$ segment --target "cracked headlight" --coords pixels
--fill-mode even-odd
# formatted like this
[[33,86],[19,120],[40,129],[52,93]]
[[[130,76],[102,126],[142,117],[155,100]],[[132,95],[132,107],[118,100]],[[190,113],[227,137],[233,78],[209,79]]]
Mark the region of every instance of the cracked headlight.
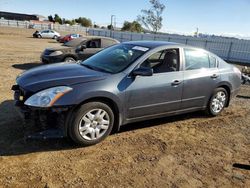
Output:
[[64,54],[60,51],[56,51],[52,52],[49,56],[56,56]]
[[24,104],[28,106],[39,107],[49,107],[53,106],[54,103],[61,97],[68,92],[72,90],[72,88],[71,87],[63,86],[58,86],[60,87],[55,87],[44,90],[37,93],[33,95],[26,100]]

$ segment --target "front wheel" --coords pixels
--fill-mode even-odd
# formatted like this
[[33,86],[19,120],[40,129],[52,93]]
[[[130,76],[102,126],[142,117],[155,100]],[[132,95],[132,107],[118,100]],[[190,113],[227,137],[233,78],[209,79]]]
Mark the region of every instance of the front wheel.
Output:
[[216,116],[220,114],[225,107],[228,101],[228,95],[227,91],[223,88],[217,88],[213,93],[212,97],[210,99],[209,103],[207,107],[207,113],[213,116]]
[[69,128],[69,133],[72,140],[78,144],[85,146],[88,146],[96,144],[100,142],[107,137],[110,133],[113,127],[114,121],[114,114],[112,110],[107,104],[99,102],[88,102],[90,103],[83,104],[75,114],[72,123]]

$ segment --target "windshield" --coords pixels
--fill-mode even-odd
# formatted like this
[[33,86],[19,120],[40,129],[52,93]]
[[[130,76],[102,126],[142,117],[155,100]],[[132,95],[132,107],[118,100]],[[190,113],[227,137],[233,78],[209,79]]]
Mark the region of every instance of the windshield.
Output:
[[86,39],[82,38],[77,38],[79,39],[75,39],[65,43],[65,44],[62,45],[64,46],[73,47],[77,47],[78,46],[84,41],[86,41]]
[[95,70],[112,73],[112,74],[120,72],[126,68],[130,65],[149,50],[149,48],[134,45],[130,44],[120,44],[113,46],[106,49],[98,53],[93,56],[82,62],[81,63],[82,65]]

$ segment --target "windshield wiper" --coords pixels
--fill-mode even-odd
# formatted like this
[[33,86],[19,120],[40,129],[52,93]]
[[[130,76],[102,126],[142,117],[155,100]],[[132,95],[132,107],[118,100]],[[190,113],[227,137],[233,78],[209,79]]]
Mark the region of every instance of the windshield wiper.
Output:
[[80,65],[87,67],[88,69],[95,70],[95,68],[89,65],[80,63]]
[[87,64],[80,63],[80,65],[84,66],[92,70],[103,72],[108,73],[113,73],[111,72],[101,68],[92,66]]

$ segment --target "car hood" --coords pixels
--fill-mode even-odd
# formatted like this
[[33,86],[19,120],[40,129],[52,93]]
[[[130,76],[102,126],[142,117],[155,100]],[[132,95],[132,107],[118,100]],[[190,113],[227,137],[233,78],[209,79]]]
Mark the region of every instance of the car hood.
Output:
[[92,70],[85,67],[79,64],[73,63],[61,63],[57,64],[47,65],[37,67],[24,72],[20,75],[17,78],[17,84],[22,88],[31,92],[36,92],[40,90],[52,87],[59,86],[68,86],[76,84],[95,81],[105,79],[108,74]]
[[75,50],[74,49],[74,47],[62,46],[59,47],[47,48],[46,47],[45,51],[50,51],[51,52],[58,51],[67,52]]

